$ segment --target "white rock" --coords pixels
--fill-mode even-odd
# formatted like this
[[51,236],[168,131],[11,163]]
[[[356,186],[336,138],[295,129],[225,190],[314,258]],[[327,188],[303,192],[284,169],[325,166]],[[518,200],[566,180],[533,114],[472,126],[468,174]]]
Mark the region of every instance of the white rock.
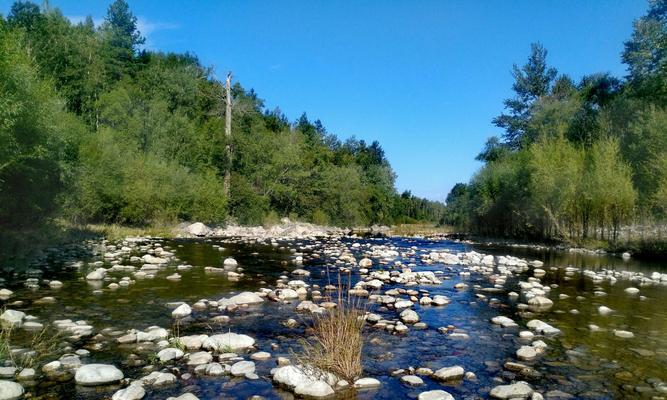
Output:
[[613,310],[605,306],[600,306],[598,309],[598,313],[601,315],[605,316],[610,314],[613,313]]
[[433,390],[429,391],[423,392],[418,395],[418,400],[454,400],[453,396],[447,392],[443,390]]
[[323,381],[315,381],[308,384],[303,384],[297,385],[294,389],[295,394],[306,397],[314,397],[312,398],[327,397],[333,395],[334,391],[332,387],[327,383]]
[[526,399],[533,394],[533,389],[525,382],[522,381],[508,385],[502,385],[494,387],[490,393],[491,398],[504,399]]
[[532,329],[537,332],[542,334],[549,335],[555,335],[560,333],[560,330],[540,320],[532,320],[527,323],[528,328]]
[[554,305],[553,301],[545,297],[541,296],[537,296],[528,300],[529,308],[533,311],[545,311],[550,309]]
[[413,307],[413,302],[408,300],[399,300],[394,303],[394,307],[397,309]]
[[403,322],[409,324],[413,324],[419,321],[419,317],[417,313],[414,311],[410,309],[406,309],[400,313],[400,317]]
[[537,358],[537,352],[535,348],[531,346],[521,346],[517,351],[516,353],[517,357],[521,360],[533,360],[536,356]]
[[95,281],[104,279],[106,275],[106,269],[102,268],[97,268],[97,269],[91,272],[86,276],[86,280],[91,280]]
[[629,287],[624,290],[627,294],[633,295],[638,294],[640,290],[634,287]]
[[623,330],[614,330],[614,334],[616,337],[625,338],[634,338],[634,334],[632,332]]
[[212,335],[203,341],[203,347],[207,349],[217,350],[215,351],[228,350],[235,351],[240,350],[244,350],[255,345],[255,340],[251,337],[246,335],[229,332],[224,334]]
[[7,309],[0,316],[0,325],[7,327],[21,327],[22,323],[26,316],[25,312],[15,310]]
[[142,399],[145,395],[145,390],[141,385],[137,384],[133,384],[125,388],[120,390],[113,394],[112,400],[137,400]]
[[184,352],[182,350],[175,348],[166,348],[161,350],[157,353],[157,357],[159,358],[162,363],[167,362],[173,360],[182,358],[184,356]]
[[251,361],[241,361],[234,363],[231,367],[231,374],[234,376],[243,376],[247,374],[251,374],[255,372],[255,363]]
[[401,382],[411,386],[418,386],[424,384],[424,381],[419,377],[415,375],[406,375],[401,377]]
[[196,366],[206,364],[212,361],[213,357],[209,352],[202,351],[200,352],[196,352],[189,355],[187,364],[192,366]]
[[354,383],[354,387],[357,388],[372,388],[381,386],[381,382],[378,380],[374,378],[366,377],[367,378],[362,378],[355,381]]
[[87,364],[82,366],[76,371],[75,378],[76,383],[83,386],[90,386],[103,385],[117,382],[123,379],[124,375],[119,369],[112,365],[100,364]]
[[257,353],[253,353],[250,357],[251,359],[261,361],[267,360],[271,358],[271,354],[267,352],[255,352]]
[[190,234],[196,236],[206,236],[210,234],[211,232],[210,228],[209,228],[204,224],[200,222],[197,222],[190,225],[186,228],[186,231]]
[[499,325],[503,327],[514,327],[518,326],[515,322],[515,321],[507,317],[503,316],[496,316],[491,319],[492,323]]
[[452,367],[448,367],[442,368],[436,371],[433,376],[437,379],[445,381],[450,380],[455,380],[462,379],[465,373],[464,367],[458,366],[454,366]]
[[367,258],[363,258],[363,259],[359,261],[359,266],[363,268],[367,268],[371,267],[373,263],[371,259]]
[[143,385],[159,387],[160,386],[169,385],[177,381],[176,375],[169,373],[154,371],[148,375],[143,377],[139,380]]
[[221,299],[219,302],[222,307],[223,303],[226,307],[226,303],[236,305],[261,303],[265,300],[257,294],[252,292],[243,292],[239,294],[232,297],[228,299]]
[[331,385],[335,379],[329,379],[330,383],[315,377],[321,374],[311,373],[306,373],[302,368],[292,365],[288,365],[272,370],[273,380],[277,383],[286,387],[292,390],[299,395],[313,397],[324,397],[331,396],[334,392]]
[[200,400],[196,396],[190,393],[186,393],[176,397],[169,397],[165,400]]
[[172,317],[177,318],[182,318],[188,316],[192,313],[192,311],[191,307],[187,304],[183,303],[171,312]]
[[286,288],[284,289],[280,289],[278,292],[278,298],[282,300],[284,300],[295,299],[299,297],[298,293],[294,290],[292,289]]
[[223,265],[228,268],[234,268],[238,266],[238,262],[233,258],[231,257],[229,257],[224,260]]
[[14,400],[18,399],[23,395],[24,391],[23,387],[19,384],[15,382],[4,380],[0,380],[0,400]]

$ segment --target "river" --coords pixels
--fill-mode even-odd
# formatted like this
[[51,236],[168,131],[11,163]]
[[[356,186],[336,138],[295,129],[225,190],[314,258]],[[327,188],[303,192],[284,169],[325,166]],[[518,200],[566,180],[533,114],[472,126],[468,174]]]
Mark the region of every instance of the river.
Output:
[[[663,265],[613,256],[475,245],[439,239],[411,238],[339,238],[260,239],[238,238],[214,239],[147,239],[117,243],[90,242],[83,246],[53,250],[26,275],[6,275],[5,287],[14,292],[2,300],[2,308],[24,312],[28,317],[23,320],[41,323],[57,343],[31,365],[36,371],[36,378],[20,381],[28,397],[50,399],[108,399],[124,385],[81,386],[74,383],[73,372],[42,373],[42,365],[78,350],[81,364],[102,363],[117,366],[128,379],[138,379],[155,370],[173,373],[177,382],[160,387],[146,386],[144,399],[163,399],[189,392],[201,399],[235,398],[292,398],[293,393],[272,383],[271,372],[279,356],[292,359],[299,350],[312,316],[295,310],[301,301],[331,282],[338,267],[350,267],[353,285],[374,271],[410,269],[434,272],[440,283],[411,285],[387,281],[372,295],[394,289],[418,290],[417,298],[444,295],[451,301],[442,307],[415,302],[411,307],[425,326],[409,326],[404,334],[377,327],[396,324],[399,313],[389,304],[368,303],[369,311],[390,323],[366,324],[363,356],[364,376],[377,379],[382,385],[339,395],[363,399],[416,398],[423,391],[444,390],[457,399],[488,398],[493,387],[524,381],[546,398],[609,399],[667,397],[667,335],[667,276]],[[160,364],[154,358],[165,342],[119,343],[118,339],[132,330],[147,331],[152,326],[168,329],[170,337],[233,332],[248,335],[256,341],[252,349],[238,355],[247,361],[256,350],[270,353],[268,360],[254,360],[257,377],[206,376],[185,363],[186,357]],[[241,292],[273,289],[292,280],[303,280],[308,288],[306,297],[283,302],[267,301],[223,312],[206,304]],[[400,378],[419,368],[437,369],[460,365],[467,373],[464,379],[443,382],[425,373],[419,386],[405,385]],[[493,266],[463,265],[431,256],[470,252],[495,256]],[[534,312],[526,307],[526,288],[522,293],[520,282],[537,282],[535,291],[554,302],[547,310]],[[13,329],[11,340],[17,362],[21,352],[29,348],[38,326]],[[554,335],[543,335],[526,325],[536,318],[561,331]],[[191,315],[176,324],[171,312],[182,301],[194,307]],[[516,351],[524,346],[537,350],[540,340],[547,346],[535,356],[520,361]],[[367,256],[373,263],[366,274],[341,254],[351,253],[357,262]],[[144,269],[148,274],[135,274],[146,262],[148,252],[168,262]],[[536,264],[500,265],[501,256],[512,256]],[[219,269],[227,258],[236,259],[238,267],[232,275]],[[62,320],[90,328],[77,338]],[[490,321],[495,317],[507,316],[519,326],[503,327]],[[85,279],[96,268],[106,268],[103,280]],[[402,290],[395,297],[406,300],[411,296]],[[308,271],[310,276],[291,274],[296,269]],[[287,319],[295,319],[297,324],[284,324]],[[527,369],[518,369],[514,363],[521,363]]]

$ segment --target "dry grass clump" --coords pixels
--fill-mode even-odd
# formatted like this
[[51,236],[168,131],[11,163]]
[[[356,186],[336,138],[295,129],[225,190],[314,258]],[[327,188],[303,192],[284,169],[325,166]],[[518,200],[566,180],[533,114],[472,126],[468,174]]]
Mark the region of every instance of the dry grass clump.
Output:
[[349,294],[344,295],[343,292],[349,291],[349,276],[347,287],[343,285],[339,274],[338,281],[338,298],[336,302],[337,306],[325,313],[315,316],[312,327],[314,340],[303,342],[303,352],[297,357],[300,364],[305,365],[324,372],[333,374],[339,378],[352,382],[362,376],[362,358],[363,340],[362,331],[365,320],[365,309],[361,303],[350,298]]

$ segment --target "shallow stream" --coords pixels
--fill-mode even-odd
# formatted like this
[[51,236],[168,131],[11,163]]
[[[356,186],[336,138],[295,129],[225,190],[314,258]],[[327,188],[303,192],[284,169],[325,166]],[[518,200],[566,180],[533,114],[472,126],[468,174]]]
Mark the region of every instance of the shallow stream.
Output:
[[[363,356],[364,376],[379,379],[381,387],[344,393],[360,399],[415,398],[425,390],[444,389],[457,399],[488,398],[492,387],[523,380],[547,398],[573,398],[594,399],[667,397],[667,340],[667,281],[641,281],[638,272],[648,279],[654,272],[667,273],[665,266],[612,255],[595,255],[469,245],[445,240],[401,238],[362,239],[352,238],[265,240],[213,239],[150,240],[124,243],[132,249],[119,254],[122,243],[101,245],[90,242],[86,250],[53,251],[48,260],[36,265],[28,282],[24,276],[7,276],[5,286],[14,293],[2,302],[2,308],[24,311],[70,347],[32,365],[37,371],[36,380],[24,382],[26,397],[52,399],[107,399],[124,385],[90,387],[77,386],[71,376],[49,379],[39,370],[44,363],[57,359],[64,353],[86,348],[91,354],[80,357],[82,363],[112,363],[122,370],[126,378],[137,379],[149,373],[151,364],[178,377],[176,384],[146,389],[145,399],[163,399],[190,391],[200,399],[245,399],[257,394],[266,398],[292,398],[293,394],[272,384],[270,372],[279,356],[293,359],[307,333],[311,315],[294,310],[302,299],[279,302],[267,301],[228,312],[215,308],[195,309],[191,316],[177,325],[170,314],[179,301],[192,305],[202,299],[216,301],[245,291],[256,292],[263,288],[274,289],[292,279],[303,279],[309,288],[308,300],[313,289],[335,282],[337,268],[348,266],[353,284],[362,279],[358,267],[340,260],[340,252],[351,251],[357,262],[367,256],[374,262],[370,270],[399,270],[410,263],[413,271],[435,271],[442,283],[411,286],[389,282],[382,284],[381,292],[396,288],[428,291],[429,296],[446,295],[452,302],[443,306],[421,305],[417,301],[412,308],[427,327],[398,334],[366,324]],[[257,378],[197,375],[183,362],[175,361],[158,366],[154,361],[155,345],[118,344],[116,338],[132,329],[145,330],[153,325],[168,329],[172,336],[237,332],[256,339],[253,351],[239,355],[247,359],[254,350],[272,353],[269,360],[255,361]],[[505,284],[493,285],[498,273],[481,273],[463,265],[444,264],[426,257],[432,252],[476,252],[498,256],[511,255],[528,261],[540,260],[546,273],[539,281],[551,289],[546,296],[555,303],[546,311],[533,313],[525,309],[525,300],[507,295],[511,292],[521,293],[519,283],[535,276],[532,265],[508,276]],[[140,269],[145,262],[130,259],[158,249],[173,254],[166,266],[160,266],[153,278],[139,277],[128,271],[110,271],[102,281],[85,280],[86,275],[99,266],[128,265]],[[543,321],[562,331],[556,336],[534,336],[548,344],[545,352],[535,359],[519,361],[515,351],[527,343],[517,336],[533,318]],[[414,387],[403,384],[396,370],[425,367],[435,370],[458,364],[471,373],[462,380],[443,382],[422,375],[424,384]],[[54,320],[84,321],[93,328],[91,333],[75,340],[55,328]],[[12,343],[16,348],[29,348],[32,334],[21,328],[13,330]],[[371,303],[369,311],[387,320],[398,320],[398,312],[391,307]],[[233,257],[241,268],[238,279],[208,267],[222,268],[224,259]],[[503,366],[508,362],[519,362],[532,368],[534,375],[524,376]],[[520,326],[507,328],[491,323],[492,318],[501,315],[513,319]],[[614,280],[596,278],[603,270],[630,271]],[[398,256],[377,256],[385,249],[397,250]],[[311,276],[293,276],[291,271],[304,268]],[[109,288],[111,282],[121,282],[124,276],[129,285]],[[614,331],[632,332],[632,338],[618,337]],[[59,280],[63,287],[51,288],[49,280]],[[607,315],[600,315],[600,305],[613,310]],[[624,291],[628,286],[640,289],[637,295]],[[289,327],[284,322],[292,317],[298,325]],[[213,317],[227,315],[228,322]],[[445,334],[437,328],[450,326]],[[395,297],[408,299],[404,293]]]

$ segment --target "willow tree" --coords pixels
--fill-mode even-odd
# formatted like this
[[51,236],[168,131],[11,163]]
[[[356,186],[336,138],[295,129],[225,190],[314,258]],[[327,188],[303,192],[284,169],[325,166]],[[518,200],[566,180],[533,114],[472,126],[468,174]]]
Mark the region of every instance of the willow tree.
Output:
[[530,166],[531,170],[530,179],[530,191],[531,201],[537,215],[541,222],[544,237],[563,237],[574,234],[577,217],[576,206],[579,196],[578,192],[580,179],[583,172],[583,151],[576,148],[562,136],[550,138],[545,138],[530,147]]
[[620,156],[618,139],[613,138],[604,138],[595,143],[588,153],[586,171],[583,182],[581,197],[586,199],[587,211],[599,230],[600,238],[604,238],[606,229],[608,238],[615,240],[621,223],[627,222],[632,218],[636,195],[632,183],[632,176],[630,166],[622,160]]

